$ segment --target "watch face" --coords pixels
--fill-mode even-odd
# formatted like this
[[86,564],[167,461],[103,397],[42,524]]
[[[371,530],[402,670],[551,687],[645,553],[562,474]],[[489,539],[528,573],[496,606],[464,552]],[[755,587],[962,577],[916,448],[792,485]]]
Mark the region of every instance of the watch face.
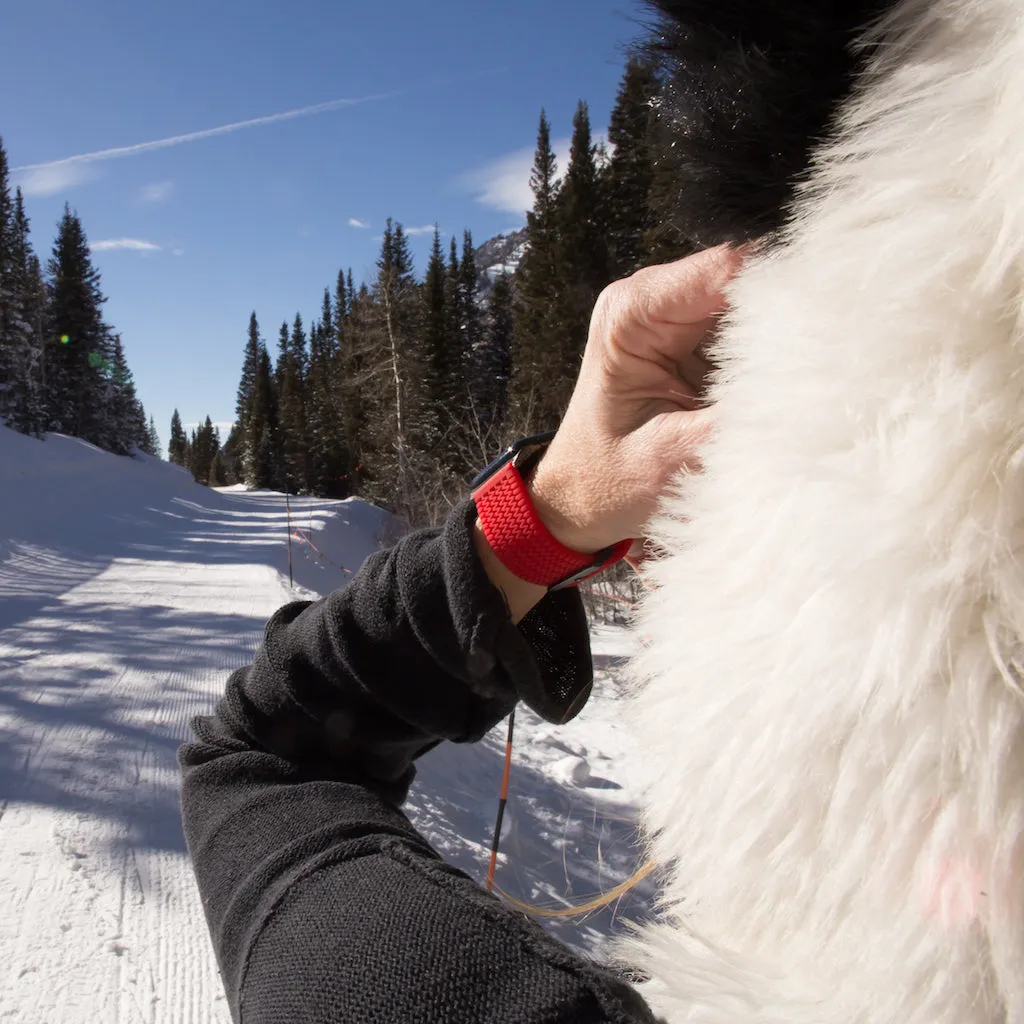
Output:
[[473,479],[470,486],[472,491],[476,489],[510,461],[516,460],[516,465],[526,471],[532,468],[531,459],[535,459],[538,454],[548,445],[556,432],[550,431],[544,433],[523,438],[517,441],[504,450],[500,455]]
[[516,453],[513,447],[509,447],[474,478],[471,483],[471,490],[475,490],[481,485],[489,479],[513,458]]

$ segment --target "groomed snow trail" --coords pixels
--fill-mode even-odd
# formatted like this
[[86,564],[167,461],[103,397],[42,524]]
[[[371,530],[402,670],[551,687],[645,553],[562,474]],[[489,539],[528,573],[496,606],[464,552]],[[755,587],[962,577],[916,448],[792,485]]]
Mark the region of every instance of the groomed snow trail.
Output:
[[[181,833],[176,753],[192,716],[212,709],[231,670],[250,661],[268,617],[286,601],[343,584],[346,574],[296,543],[297,592],[287,586],[287,518],[284,496],[264,493],[220,493],[199,487],[173,466],[115,458],[69,438],[27,439],[0,429],[0,1020],[38,1024],[149,1022],[228,1024],[230,1020]],[[379,545],[386,517],[363,503],[292,499],[294,521],[337,566],[357,565]]]
[[258,640],[258,625],[289,597],[276,572],[266,567],[118,560],[89,582],[73,588],[20,627],[0,632],[5,681],[13,663],[18,693],[11,700],[7,684],[0,722],[6,754],[21,770],[0,824],[3,870],[0,879],[0,936],[6,977],[0,985],[0,1017],[24,1022],[151,1021],[229,1022],[177,821],[178,771],[174,751],[185,736],[189,718],[210,707],[230,668],[240,665]]
[[[201,488],[177,468],[146,459],[118,459],[73,439],[51,436],[43,443],[0,429],[0,1020],[31,1024],[231,1024],[181,831],[176,753],[193,715],[211,711],[231,670],[250,662],[267,619],[283,602],[334,590],[395,532],[390,516],[364,503],[291,499],[296,590],[287,584],[288,519],[282,494]],[[595,634],[596,693],[579,719],[558,731],[522,711],[497,881],[509,894],[549,908],[569,905],[618,884],[639,866],[632,835],[637,793],[623,764],[634,744],[620,726],[615,666],[628,648],[620,629]],[[423,760],[406,811],[445,858],[483,880],[500,781],[504,725],[473,747],[440,746]],[[550,928],[576,947],[595,954],[622,920],[646,915],[652,888],[644,883],[617,904],[587,918],[552,922]]]

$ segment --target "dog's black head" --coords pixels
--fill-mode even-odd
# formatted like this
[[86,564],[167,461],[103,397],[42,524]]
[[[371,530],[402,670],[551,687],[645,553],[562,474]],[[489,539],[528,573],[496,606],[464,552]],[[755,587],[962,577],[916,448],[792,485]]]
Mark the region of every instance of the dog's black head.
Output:
[[780,227],[815,145],[827,137],[837,110],[850,91],[867,52],[852,45],[894,2],[889,0],[647,0],[659,18],[648,52],[658,66],[664,85],[657,118],[672,195],[671,206],[679,235],[701,246],[753,239]]

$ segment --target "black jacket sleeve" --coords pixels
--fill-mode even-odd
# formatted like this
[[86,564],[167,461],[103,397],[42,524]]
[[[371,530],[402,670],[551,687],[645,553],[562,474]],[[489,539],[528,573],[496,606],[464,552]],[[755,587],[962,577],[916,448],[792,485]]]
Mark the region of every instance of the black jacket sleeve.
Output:
[[349,586],[320,601],[289,604],[272,617],[253,665],[233,673],[214,716],[194,720],[195,741],[181,748],[183,825],[234,1020],[248,1024],[358,1024],[513,1022],[517,1024],[654,1020],[636,993],[615,976],[580,958],[440,859],[400,810],[414,774],[413,760],[442,740],[478,740],[521,699],[549,721],[564,722],[580,710],[589,694],[592,673],[585,619],[575,591],[551,594],[516,628],[476,556],[471,533],[475,510],[469,502],[455,510],[443,531],[419,531],[369,560]]

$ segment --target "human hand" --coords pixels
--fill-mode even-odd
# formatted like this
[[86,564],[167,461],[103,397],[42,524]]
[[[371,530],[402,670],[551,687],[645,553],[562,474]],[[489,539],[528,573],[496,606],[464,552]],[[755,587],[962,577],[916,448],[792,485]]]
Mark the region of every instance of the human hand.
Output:
[[597,551],[626,538],[639,538],[662,493],[680,468],[700,469],[699,447],[710,429],[713,415],[701,399],[709,365],[699,349],[725,307],[724,289],[742,263],[743,251],[721,246],[670,264],[647,268],[604,289],[595,307],[579,377],[562,424],[529,483],[532,499],[544,523],[559,541],[576,551]]

